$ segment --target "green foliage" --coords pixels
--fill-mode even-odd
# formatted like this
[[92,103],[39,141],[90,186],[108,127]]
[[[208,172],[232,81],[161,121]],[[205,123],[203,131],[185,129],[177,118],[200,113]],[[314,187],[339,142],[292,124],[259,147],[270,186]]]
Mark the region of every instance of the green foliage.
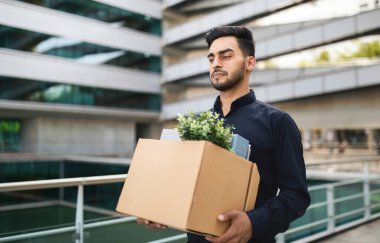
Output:
[[264,63],[264,67],[269,69],[270,68],[278,68],[278,66],[270,60],[265,60]]
[[209,141],[226,149],[231,151],[231,142],[233,135],[232,131],[233,127],[230,125],[224,125],[224,118],[219,118],[219,114],[209,111],[198,114],[198,115],[191,111],[186,115],[178,114],[178,123],[176,127],[179,133],[182,140],[204,140]]
[[19,133],[20,131],[20,122],[18,121],[4,120],[0,120],[0,133],[6,133],[4,132],[11,133]]
[[328,51],[322,51],[316,61],[319,63],[326,63],[330,61],[330,56]]
[[353,53],[345,54],[347,53],[339,53],[339,56],[340,60],[345,60],[343,61],[351,60],[357,58],[367,58],[371,59],[380,57],[380,42],[378,41],[371,41],[373,42],[364,43],[360,43],[357,51]]
[[312,66],[328,64],[335,64],[340,62],[355,61],[355,59],[371,59],[380,58],[380,42],[377,40],[370,42],[366,42],[352,41],[352,45],[355,46],[355,51],[350,48],[346,47],[345,50],[337,50],[333,52],[326,50],[322,51],[315,55],[312,61],[303,60],[298,63],[298,66],[302,68],[312,67]]
[[357,53],[356,52],[356,57],[367,57],[371,59],[376,57],[380,57],[380,45],[379,41],[372,41],[374,42],[366,43],[362,44],[359,49]]
[[305,60],[303,60],[299,62],[298,65],[300,68],[305,68],[313,66],[313,63],[310,62]]

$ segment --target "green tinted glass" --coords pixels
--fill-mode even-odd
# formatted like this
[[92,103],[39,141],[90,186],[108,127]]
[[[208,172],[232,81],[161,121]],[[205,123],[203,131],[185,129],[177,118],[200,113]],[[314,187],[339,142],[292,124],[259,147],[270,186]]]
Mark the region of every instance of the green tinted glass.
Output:
[[9,152],[18,151],[20,145],[21,123],[21,121],[17,119],[8,119],[0,118],[0,152]]
[[161,70],[160,57],[147,55],[140,53],[112,48],[93,44],[79,41],[67,38],[53,36],[26,30],[0,25],[0,47],[5,48],[36,53],[72,59],[82,63],[95,64],[104,64],[141,70],[155,72],[159,73]]
[[161,35],[161,21],[150,16],[147,16],[135,13],[122,9],[100,3],[95,1],[85,0],[20,0],[20,1],[37,5],[81,16],[98,20],[109,23],[113,23],[129,28],[137,30],[146,32],[157,35]]
[[0,76],[0,99],[24,101],[30,101],[48,103],[54,103],[105,107],[126,108],[159,111],[160,109],[160,98],[159,94],[140,93],[118,90],[105,89],[94,87],[88,87],[84,86],[37,81]]

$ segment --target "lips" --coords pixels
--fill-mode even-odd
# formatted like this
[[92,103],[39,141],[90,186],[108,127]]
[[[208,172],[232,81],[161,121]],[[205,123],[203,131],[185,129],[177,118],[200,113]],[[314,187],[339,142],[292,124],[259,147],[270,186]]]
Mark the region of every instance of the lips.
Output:
[[216,71],[212,73],[212,77],[221,76],[227,75],[227,73],[225,72],[220,71]]

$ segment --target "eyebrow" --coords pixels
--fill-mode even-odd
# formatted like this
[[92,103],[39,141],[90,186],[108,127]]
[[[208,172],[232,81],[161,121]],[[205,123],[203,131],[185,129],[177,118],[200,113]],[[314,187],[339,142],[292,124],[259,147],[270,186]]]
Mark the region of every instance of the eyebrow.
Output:
[[[233,52],[234,50],[230,48],[228,48],[218,51],[219,56],[220,55],[223,54],[227,52]],[[213,57],[216,55],[214,53],[210,53],[206,56],[208,57],[206,58]]]

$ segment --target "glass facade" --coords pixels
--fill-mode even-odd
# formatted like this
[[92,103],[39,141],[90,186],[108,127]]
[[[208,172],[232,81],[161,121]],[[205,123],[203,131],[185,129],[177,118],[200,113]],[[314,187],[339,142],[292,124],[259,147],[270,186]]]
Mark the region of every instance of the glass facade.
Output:
[[[78,82],[73,81],[69,83],[62,79],[44,79],[38,77],[15,75],[0,71],[0,103],[8,101],[33,102],[41,104],[55,104],[70,105],[84,110],[92,108],[99,108],[96,116],[103,119],[105,123],[99,122],[107,130],[106,126],[111,126],[107,121],[114,119],[102,116],[101,111],[111,108],[116,108],[126,112],[130,109],[158,113],[161,109],[161,97],[159,92],[137,91],[140,85],[136,83],[137,89],[124,88],[121,82],[129,83],[134,80],[133,72],[127,74],[130,69],[141,73],[139,77],[145,73],[153,73],[158,77],[161,72],[161,59],[159,54],[150,54],[143,51],[130,51],[129,48],[120,47],[105,43],[95,44],[91,41],[79,40],[71,37],[69,28],[65,29],[65,34],[57,34],[46,29],[42,30],[34,30],[26,25],[21,26],[17,24],[17,20],[12,17],[7,21],[0,21],[0,54],[1,58],[13,60],[11,56],[16,56],[19,60],[24,58],[10,49],[26,53],[40,54],[41,58],[49,56],[62,58],[61,62],[56,61],[55,65],[59,65],[65,59],[69,59],[71,64],[80,66],[84,64],[94,68],[98,66],[119,67],[126,71],[124,80],[120,82],[120,86],[100,87],[89,79],[84,83],[78,75]],[[12,8],[22,14],[23,11],[32,11],[39,16],[40,10],[49,8],[53,14],[49,17],[54,18],[55,13],[62,15],[65,11],[67,18],[70,14],[78,16],[72,21],[83,22],[88,18],[86,26],[91,26],[91,22],[97,22],[102,21],[105,28],[120,30],[126,38],[141,34],[153,37],[159,45],[159,38],[154,36],[161,36],[161,19],[154,18],[90,0],[20,0],[18,4],[13,4]],[[9,123],[9,118],[19,119],[18,124],[23,127],[25,131],[12,132],[4,130],[5,124],[0,130],[0,152],[20,152],[29,134],[30,125],[36,117],[45,117],[45,113],[33,115],[32,119],[24,119],[30,116],[30,112],[21,110],[10,110],[6,108],[4,114],[0,111],[0,122]],[[53,148],[45,153],[79,153],[76,145],[72,145],[67,142],[69,148],[64,151],[55,151],[60,148]],[[37,133],[37,139],[47,140],[56,134],[50,134],[45,137]],[[78,114],[72,119],[81,119],[89,113]],[[40,153],[37,148],[30,146],[30,153]],[[138,118],[132,117],[124,117],[132,124]],[[18,63],[28,64],[33,55]],[[63,132],[66,128],[57,128],[57,135]],[[13,69],[17,70],[20,68],[16,62]],[[44,28],[60,28],[60,26],[52,27],[48,25]],[[108,132],[104,140],[113,135]],[[127,28],[134,31],[126,33]],[[131,135],[135,132],[131,126]],[[132,137],[130,146],[134,146]],[[29,5],[25,8],[29,3],[40,7]],[[77,126],[86,126],[86,124],[80,124]],[[123,74],[114,74],[122,77]],[[87,35],[85,29],[83,35]],[[93,153],[93,149],[87,153]]]
[[79,105],[102,107],[125,108],[158,111],[160,110],[160,95],[158,94],[137,93],[125,91],[106,89],[75,85],[63,84],[51,82],[46,82],[14,78],[0,76],[0,99],[23,101],[29,101],[47,103],[53,103]]
[[161,70],[160,57],[154,56],[146,56],[145,54],[112,48],[84,42],[78,41],[71,39],[58,37],[12,27],[0,25],[0,47],[10,49],[61,57],[75,60],[82,63],[95,64],[103,64],[129,68],[153,72],[159,73]]
[[[345,143],[351,148],[364,148],[364,149],[368,148],[368,138],[365,130],[363,129],[339,129],[335,130],[335,136],[338,143]],[[344,152],[344,149],[343,151],[340,152]]]
[[103,4],[95,1],[87,0],[20,0],[20,1],[45,7],[64,12],[98,20],[109,23],[114,23],[120,26],[146,32],[157,35],[161,35],[161,21],[152,17],[139,14],[115,7]]
[[21,129],[21,120],[17,119],[2,119],[0,116],[0,152],[18,151],[20,147]]

